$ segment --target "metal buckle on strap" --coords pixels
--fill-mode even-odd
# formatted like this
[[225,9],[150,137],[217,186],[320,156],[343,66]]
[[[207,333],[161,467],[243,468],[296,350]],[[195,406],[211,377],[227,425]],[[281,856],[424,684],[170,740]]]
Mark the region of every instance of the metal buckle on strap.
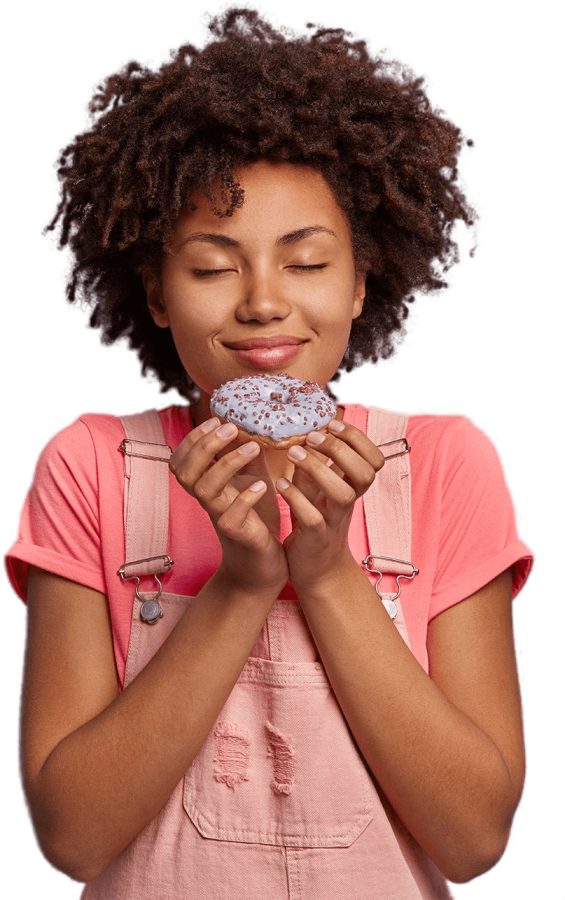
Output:
[[408,443],[407,439],[404,437],[377,445],[379,449],[399,443],[403,445],[403,449],[397,452],[393,453],[387,455],[383,454],[386,461],[387,460],[404,455],[410,451],[411,447]]
[[[163,587],[158,575],[169,572],[173,565],[173,560],[167,555],[161,555],[142,559],[124,563],[119,569],[117,573],[123,581],[130,580],[136,580],[135,591],[135,596],[142,604],[140,611],[141,618],[149,624],[155,624],[158,619],[162,617],[163,613],[158,600],[162,593]],[[157,592],[153,597],[144,599],[139,593],[140,582],[142,577],[152,577],[157,582],[158,588]],[[156,561],[154,560],[163,560],[162,566],[158,568],[153,572],[141,575],[133,574],[129,575],[125,573],[129,567],[133,567],[144,563]]]
[[[370,554],[364,559],[362,563],[366,570],[379,576],[375,586],[376,592],[385,605],[389,602],[394,602],[400,596],[401,590],[399,582],[400,577],[411,581],[420,570],[411,562],[406,560],[402,560],[385,556],[378,556]],[[411,568],[411,574],[396,574],[397,593],[393,596],[385,599],[378,589],[384,573],[378,568],[372,565],[372,560],[383,560],[389,562],[395,562]],[[386,573],[390,575],[395,573]]]
[[[168,462],[173,453],[172,449],[168,444],[164,444],[137,440],[128,438],[124,438],[121,442],[118,448],[125,455],[139,458]],[[141,444],[150,447],[157,447],[164,448],[169,451],[168,456],[160,456],[135,452],[131,449],[128,449],[128,445],[132,445],[135,444]]]

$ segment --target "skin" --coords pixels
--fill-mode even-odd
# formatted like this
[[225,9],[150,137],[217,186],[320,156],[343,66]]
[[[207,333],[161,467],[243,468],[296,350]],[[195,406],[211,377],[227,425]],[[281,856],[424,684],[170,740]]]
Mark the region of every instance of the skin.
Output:
[[[265,371],[262,364],[251,364],[229,348],[233,342],[284,333],[305,340],[293,361],[267,371],[275,374],[283,370],[296,377],[325,385],[340,364],[348,341],[352,320],[361,313],[364,296],[364,274],[356,272],[348,222],[321,175],[303,166],[262,162],[238,174],[246,195],[243,208],[232,217],[218,218],[204,196],[196,194],[197,211],[188,210],[180,217],[158,278],[145,274],[149,307],[158,326],[170,327],[183,365],[203,393],[193,415],[197,423],[210,416],[209,402],[212,391],[227,380]],[[229,464],[237,469],[234,484],[226,489],[232,504],[217,529],[224,552],[222,565],[233,546],[235,562],[229,564],[230,574],[245,584],[256,585],[256,546],[253,541],[248,558],[238,545],[226,547],[224,535],[241,524],[250,537],[259,531],[262,547],[268,542],[262,523],[267,521],[270,535],[268,568],[288,574],[287,561],[279,542],[278,508],[272,483],[280,476],[292,478],[298,451],[264,450],[253,440],[240,447],[230,458]],[[181,484],[201,502],[212,516],[220,513],[220,506],[204,502],[216,490],[221,471],[211,466],[205,443],[195,445],[189,435],[175,454],[170,466]],[[365,476],[369,485],[383,457],[370,442],[366,442],[371,463],[365,463]],[[235,439],[237,429],[224,426],[221,435]],[[260,515],[248,514],[247,504],[257,502]],[[264,486],[258,492],[250,489],[257,481]],[[192,471],[198,471],[201,476],[195,484]],[[308,479],[297,473],[296,478],[304,484]]]
[[[157,325],[170,328],[183,366],[201,390],[201,399],[192,412],[197,424],[210,417],[209,401],[212,391],[228,380],[266,371],[264,365],[252,365],[229,348],[230,343],[263,336],[290,335],[304,341],[297,357],[289,363],[266,370],[272,374],[284,371],[303,380],[313,380],[325,385],[338,368],[348,342],[352,319],[361,314],[365,291],[364,274],[356,272],[348,222],[321,175],[303,166],[262,162],[237,175],[245,192],[244,207],[231,217],[218,218],[206,198],[198,193],[192,198],[199,208],[193,211],[187,209],[178,219],[174,236],[165,253],[160,273],[144,273],[149,306]],[[275,450],[266,455],[269,469],[293,474],[286,455]],[[222,241],[236,242],[237,246],[217,243]]]
[[[404,645],[349,550],[347,535],[355,501],[369,488],[384,462],[381,452],[357,429],[337,421],[330,424],[330,435],[310,434],[305,445],[266,458],[253,441],[253,463],[242,465],[241,450],[217,452],[214,440],[230,438],[227,428],[215,431],[216,420],[205,420],[210,432],[203,438],[191,433],[174,456],[171,467],[181,485],[201,502],[214,523],[233,578],[255,577],[260,552],[265,552],[266,569],[286,565],[338,700],[373,773],[412,834],[454,881],[465,881],[468,872],[482,874],[498,862],[508,843],[525,778],[524,736],[511,609],[511,578],[508,570],[468,600],[437,617],[429,627],[430,676],[425,674]],[[158,325],[170,326],[186,370],[205,391],[197,412],[200,422],[209,412],[209,393],[221,382],[250,372],[222,349],[222,341],[278,331],[310,336],[303,353],[284,369],[299,378],[325,383],[342,358],[351,319],[360,313],[365,281],[356,274],[347,222],[320,175],[303,167],[262,162],[241,173],[246,200],[242,209],[221,224],[221,232],[236,238],[244,249],[233,255],[191,242],[188,262],[180,261],[180,243],[199,230],[219,230],[208,201],[180,219],[159,289],[148,290],[149,305]],[[288,256],[275,249],[278,236],[305,224],[324,224],[337,234],[337,242],[317,235]],[[290,507],[295,529],[280,547],[277,520],[269,503],[270,486],[262,460]],[[303,276],[290,275],[287,266],[328,261],[328,268]],[[212,276],[213,290],[194,281],[193,268],[221,269]],[[198,300],[207,308],[205,325],[196,324]],[[435,823],[451,821],[451,842]],[[441,761],[442,771],[430,770],[429,760]],[[383,705],[382,695],[397,699]],[[407,718],[398,726],[399,709]],[[492,795],[501,799],[493,811]],[[227,466],[234,477],[226,481]],[[211,465],[213,457],[225,465]]]
[[[364,434],[336,418],[325,435],[310,434],[304,448],[266,452],[253,441],[234,441],[235,432],[209,416],[209,395],[221,382],[256,370],[228,347],[230,341],[280,333],[304,338],[299,354],[279,371],[324,384],[340,363],[352,319],[361,312],[364,278],[356,271],[347,222],[320,174],[299,165],[260,163],[240,173],[246,202],[231,218],[217,219],[205,198],[180,217],[160,273],[144,273],[149,306],[157,324],[170,328],[185,368],[202,390],[194,427],[172,457],[171,467],[180,484],[208,513],[222,547],[221,565],[152,660],[122,693],[118,692],[106,597],[37,569],[30,574],[29,631],[23,705],[23,766],[25,786],[39,840],[51,862],[82,881],[96,876],[158,812],[202,745],[233,686],[276,597],[290,577],[333,688],[361,752],[399,818],[449,879],[467,881],[494,865],[503,851],[523,785],[524,761],[520,703],[512,636],[510,572],[505,572],[468,599],[442,613],[428,626],[429,676],[410,653],[349,550],[347,536],[354,502],[367,490],[384,463],[380,452]],[[279,540],[277,489],[290,506],[295,528],[282,545]],[[286,243],[280,239],[314,225],[318,231]],[[200,236],[221,235],[223,243]]]

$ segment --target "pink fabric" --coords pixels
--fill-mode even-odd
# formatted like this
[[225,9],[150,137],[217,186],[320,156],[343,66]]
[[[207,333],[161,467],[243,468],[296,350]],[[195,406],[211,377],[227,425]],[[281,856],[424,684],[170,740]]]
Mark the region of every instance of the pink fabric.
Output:
[[[141,898],[217,900],[246,900],[268,897],[272,900],[374,900],[378,897],[402,900],[450,900],[451,895],[444,877],[404,828],[367,771],[332,690],[301,609],[298,603],[278,601],[271,609],[250,656],[199,753],[159,813],[100,876],[87,884],[80,900],[137,900]],[[140,619],[141,600],[135,601],[125,683],[129,684],[171,632],[185,609],[187,599],[165,593],[160,597],[164,615],[151,627]]]
[[[410,457],[412,478],[412,560],[421,571],[412,582],[402,582],[402,603],[412,649],[417,659],[427,669],[426,638],[429,620],[467,597],[512,565],[515,594],[522,587],[531,566],[531,554],[517,536],[512,505],[497,455],[489,440],[464,417],[417,416],[410,418],[406,435],[412,448]],[[30,563],[108,595],[118,671],[123,682],[130,632],[133,595],[131,584],[123,584],[116,573],[125,560],[123,521],[124,459],[117,449],[124,435],[120,421],[112,416],[85,415],[53,438],[40,456],[33,484],[22,513],[19,536],[7,557],[8,573],[17,592],[25,600],[27,585],[27,568]],[[206,514],[170,475],[170,517],[168,551],[175,564],[163,583],[169,593],[196,595],[216,569],[220,559],[218,540]],[[175,449],[192,426],[188,407],[171,407],[161,412],[165,440]],[[357,503],[350,531],[350,548],[359,562],[369,553],[361,501]],[[363,406],[346,406],[344,419],[365,431],[368,411]],[[280,497],[282,539],[290,532],[290,514]],[[282,600],[297,599],[289,584],[280,595]],[[394,580],[386,575],[381,589],[393,590]]]

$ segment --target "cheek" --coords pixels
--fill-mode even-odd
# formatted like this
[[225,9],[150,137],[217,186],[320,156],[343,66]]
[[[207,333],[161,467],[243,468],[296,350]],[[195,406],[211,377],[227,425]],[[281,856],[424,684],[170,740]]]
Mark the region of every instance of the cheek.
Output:
[[324,329],[328,333],[342,334],[350,329],[354,311],[354,284],[342,280],[337,287],[333,286],[317,293],[313,298],[311,308],[313,318],[317,320],[319,327]]
[[183,297],[181,302],[170,302],[167,309],[171,323],[170,327],[189,331],[202,329],[206,320],[206,314],[205,309],[201,309],[194,303],[193,298]]

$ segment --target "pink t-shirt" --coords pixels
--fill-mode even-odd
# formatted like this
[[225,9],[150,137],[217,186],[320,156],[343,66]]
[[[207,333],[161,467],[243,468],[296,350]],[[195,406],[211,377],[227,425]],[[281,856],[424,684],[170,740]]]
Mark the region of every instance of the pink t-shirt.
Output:
[[[412,561],[420,571],[412,582],[402,581],[402,606],[414,655],[427,671],[427,630],[430,619],[468,597],[512,565],[515,595],[525,582],[531,566],[531,553],[517,537],[513,509],[497,454],[487,437],[462,416],[414,416],[408,420],[407,439],[412,448],[410,455],[412,491]],[[118,674],[123,682],[134,596],[133,583],[122,583],[116,571],[126,561],[123,522],[124,459],[118,448],[124,434],[120,420],[111,415],[85,415],[51,439],[40,457],[31,489],[24,505],[18,538],[7,557],[8,574],[18,594],[25,600],[29,563],[104,593],[108,596]],[[171,474],[168,552],[175,564],[164,578],[164,590],[188,596],[196,595],[220,564],[220,545],[209,518],[198,502],[184,491]],[[160,412],[166,441],[174,450],[192,427],[189,408],[173,406]],[[359,564],[369,552],[362,500],[357,501],[349,533],[350,548]],[[367,408],[357,405],[345,406],[344,420],[366,432]],[[289,509],[280,496],[281,540],[291,531]],[[394,590],[395,581],[386,575],[381,590]],[[297,600],[289,583],[280,599]],[[152,579],[141,588],[152,589]]]

